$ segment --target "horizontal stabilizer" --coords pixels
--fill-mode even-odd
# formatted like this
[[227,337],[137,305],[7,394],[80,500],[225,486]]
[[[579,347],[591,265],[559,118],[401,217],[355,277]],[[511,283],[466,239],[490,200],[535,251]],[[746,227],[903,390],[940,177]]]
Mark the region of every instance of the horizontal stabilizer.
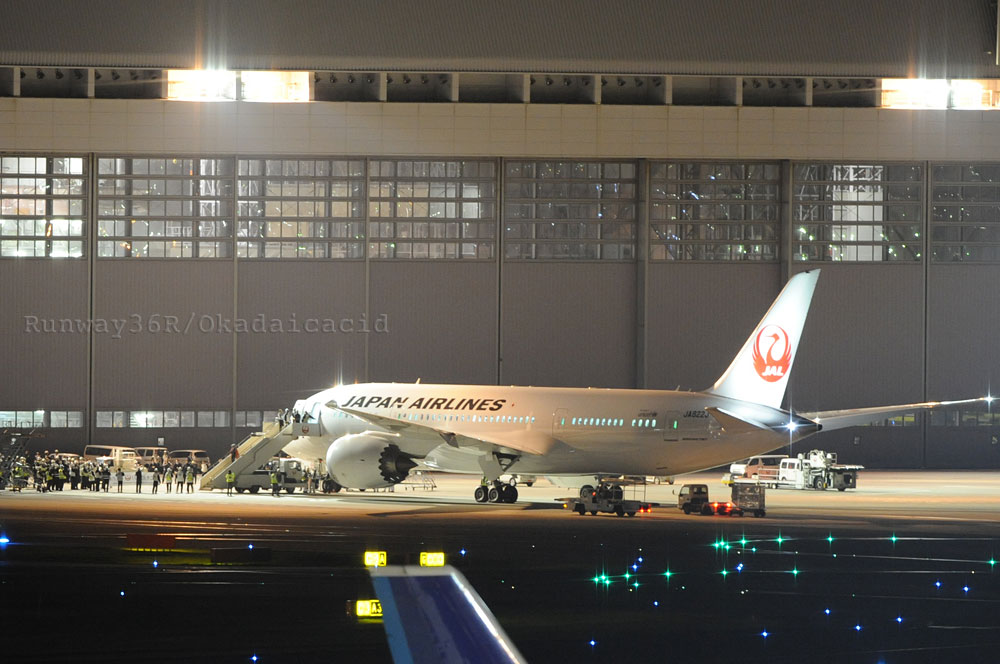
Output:
[[394,662],[398,664],[454,664],[474,662],[484,664],[517,664],[525,661],[481,598],[464,576],[452,567],[428,568],[413,566],[388,566],[373,569],[371,573],[374,587],[382,607],[384,624]]
[[976,398],[964,400],[940,402],[929,402],[851,409],[802,413],[800,415],[821,424],[824,431],[866,425],[893,416],[921,410],[931,410],[942,407],[967,404],[984,403],[989,401],[985,398]]

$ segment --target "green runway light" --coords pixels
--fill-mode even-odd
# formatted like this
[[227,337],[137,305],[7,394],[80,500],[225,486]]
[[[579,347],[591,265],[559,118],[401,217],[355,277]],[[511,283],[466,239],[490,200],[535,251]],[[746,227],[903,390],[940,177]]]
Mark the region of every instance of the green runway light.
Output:
[[747,540],[744,535],[740,540],[739,539],[741,546],[745,547],[747,543]]
[[897,538],[894,533],[889,539],[894,545],[897,541]]
[[786,539],[782,537],[780,532],[778,536],[775,540],[776,543],[780,546],[785,540]]
[[828,543],[832,544],[834,540],[834,538],[831,533],[826,539],[828,542]]
[[720,573],[724,578],[728,575],[728,571],[726,569],[722,569]]
[[996,562],[996,560],[992,558],[987,562],[990,564],[991,568],[995,566]]
[[797,568],[793,568],[791,571],[792,575],[796,577],[799,573],[799,569],[798,571]]
[[631,576],[627,571],[624,575],[625,580],[628,581],[631,577]]
[[638,588],[640,584],[637,581],[632,584],[633,588]]
[[664,577],[669,581],[669,580],[673,574],[668,568],[664,573]]

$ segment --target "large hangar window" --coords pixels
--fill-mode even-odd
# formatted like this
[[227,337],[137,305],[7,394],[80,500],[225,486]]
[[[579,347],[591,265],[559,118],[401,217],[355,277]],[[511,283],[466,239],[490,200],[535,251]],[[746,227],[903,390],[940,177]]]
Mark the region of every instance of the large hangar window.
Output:
[[48,157],[34,156],[0,155],[0,257],[79,258],[84,256],[85,246],[87,203],[87,162],[83,157],[55,156]]
[[795,260],[810,262],[834,261],[869,262],[891,261],[910,262],[921,260],[923,212],[923,166],[914,163],[871,164],[795,163],[793,167],[792,251]]
[[1000,262],[1000,164],[936,164],[931,166],[931,239],[930,248],[932,260],[942,262],[972,262],[993,263]]
[[491,259],[494,254],[496,218],[496,163],[492,160],[447,161],[402,159],[402,160],[371,160],[371,191],[369,205],[369,257],[374,258],[413,259]]
[[556,161],[547,160],[533,161],[510,160],[505,162],[505,198],[504,203],[505,259],[564,260],[634,260],[636,247],[636,208],[637,200],[636,165],[632,162]]
[[233,159],[154,157],[117,157],[98,159],[97,258],[232,258],[233,208]]
[[237,254],[239,258],[285,259],[363,259],[365,235],[364,230],[365,180],[364,161],[358,160],[301,159],[240,159],[238,165],[239,190],[237,240]]
[[650,258],[654,260],[675,261],[776,261],[778,252],[780,166],[776,163],[672,162],[652,162],[650,166]]

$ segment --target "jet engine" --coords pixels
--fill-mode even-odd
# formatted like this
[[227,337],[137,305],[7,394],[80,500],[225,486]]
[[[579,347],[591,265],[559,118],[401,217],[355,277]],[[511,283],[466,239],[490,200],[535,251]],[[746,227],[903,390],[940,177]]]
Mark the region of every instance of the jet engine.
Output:
[[412,456],[404,452],[394,443],[395,437],[375,432],[364,432],[359,434],[346,435],[334,441],[327,450],[326,461],[328,472],[337,483],[345,487],[363,489],[384,487],[403,482],[409,471],[417,465]]

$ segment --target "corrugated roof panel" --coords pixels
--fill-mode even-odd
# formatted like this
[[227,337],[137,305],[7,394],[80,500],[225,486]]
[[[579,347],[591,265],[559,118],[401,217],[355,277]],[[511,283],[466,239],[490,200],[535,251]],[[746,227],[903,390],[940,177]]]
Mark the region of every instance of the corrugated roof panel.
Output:
[[318,0],[175,0],[165,3],[128,0],[6,0],[0,35],[0,64],[169,68],[217,66],[233,69],[286,69],[636,73],[857,76],[995,77],[995,11],[988,0],[897,0],[890,2],[845,0],[833,4],[798,0],[622,0],[613,3],[602,0],[495,0],[489,3],[460,0],[325,2]]

